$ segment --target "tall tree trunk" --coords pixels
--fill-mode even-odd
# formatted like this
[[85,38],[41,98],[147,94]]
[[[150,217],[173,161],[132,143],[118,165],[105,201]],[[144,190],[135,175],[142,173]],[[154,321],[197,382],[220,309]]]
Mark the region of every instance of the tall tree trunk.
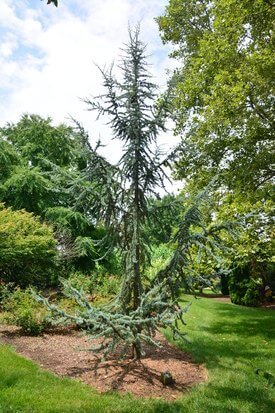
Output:
[[[140,199],[139,176],[139,165],[140,153],[136,148],[135,153],[135,162],[136,162],[133,176],[133,180],[135,189],[134,196],[134,237],[135,241],[134,250],[133,273],[134,274],[133,285],[133,309],[135,310],[139,307],[140,303],[140,299],[142,292],[142,283],[140,269]],[[139,342],[136,342],[133,346],[133,352],[134,358],[141,359],[141,346]],[[138,328],[138,333],[142,332],[141,331],[141,327]]]

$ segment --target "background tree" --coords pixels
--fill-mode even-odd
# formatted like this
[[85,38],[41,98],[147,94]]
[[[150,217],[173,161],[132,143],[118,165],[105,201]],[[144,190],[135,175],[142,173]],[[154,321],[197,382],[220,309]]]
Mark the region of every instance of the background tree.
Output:
[[273,225],[274,207],[271,201],[266,201],[244,200],[243,196],[238,198],[235,194],[222,194],[219,198],[225,198],[224,202],[220,202],[216,212],[220,219],[233,217],[237,215],[241,215],[246,214],[245,224],[238,235],[238,239],[230,239],[225,236],[224,241],[225,245],[229,248],[228,252],[224,254],[224,258],[230,271],[227,277],[230,297],[234,303],[253,306],[258,305],[264,300],[264,289],[266,285],[272,286],[273,290],[275,286],[274,245],[274,230]]
[[[55,126],[49,117],[45,119],[37,115],[22,115],[18,123],[14,124],[8,124],[0,129],[0,145],[3,150],[0,156],[0,162],[3,173],[0,179],[0,200],[7,205],[17,209],[24,209],[37,215],[54,226],[60,247],[59,249],[63,271],[69,272],[75,269],[89,273],[95,268],[95,259],[102,255],[102,251],[106,251],[106,249],[94,246],[94,240],[101,238],[105,235],[103,228],[95,229],[95,218],[90,206],[94,192],[94,187],[99,183],[90,178],[90,170],[96,169],[100,161],[103,165],[103,159],[91,147],[88,141],[88,136],[80,125],[75,121],[71,127],[63,124]],[[108,258],[101,262],[108,266]],[[82,193],[78,198],[76,193]]]
[[218,173],[222,183],[236,190],[257,193],[259,197],[270,197],[270,186],[274,172],[272,151],[274,139],[274,52],[275,48],[274,23],[275,9],[270,2],[262,0],[248,1],[228,0],[202,1],[190,0],[183,2],[179,0],[170,0],[163,16],[157,18],[164,42],[170,42],[176,46],[172,56],[182,62],[182,66],[174,76],[175,86],[173,103],[174,107],[173,116],[176,122],[176,132],[182,134],[182,155],[177,164],[177,175],[181,178],[193,179],[197,185],[203,186],[212,176]]
[[153,197],[148,199],[148,205],[149,213],[154,218],[149,221],[145,228],[148,235],[148,239],[150,240],[150,244],[157,246],[161,244],[164,244],[169,242],[172,236],[173,230],[178,227],[183,212],[184,206],[184,201],[182,197],[171,194],[167,194],[161,197]]
[[85,167],[87,163],[87,143],[84,136],[80,134],[77,129],[64,124],[60,124],[56,126],[52,124],[51,118],[44,118],[35,114],[24,114],[16,124],[10,123],[0,129],[1,138],[10,143],[17,152],[31,167],[38,167],[45,171],[49,170],[52,164],[61,167],[72,167],[81,169]]
[[[255,268],[255,263],[261,267],[269,266],[273,259],[271,249],[264,247],[266,253],[262,256],[263,249],[259,246],[266,244],[261,234],[266,233],[265,240],[269,240],[273,222],[269,219],[263,225],[262,218],[270,207],[269,200],[273,195],[272,184],[274,177],[274,54],[274,6],[265,0],[245,1],[230,0],[200,1],[191,0],[184,2],[177,0],[170,0],[163,16],[159,17],[158,21],[164,42],[170,42],[175,46],[172,56],[182,62],[182,66],[174,75],[174,94],[172,115],[176,123],[176,133],[180,133],[182,137],[181,152],[176,163],[176,176],[187,180],[186,190],[191,193],[206,184],[212,176],[218,175],[215,213],[222,209],[227,216],[233,216],[233,205],[240,204],[243,213],[254,215],[253,226],[249,221],[243,234],[241,243],[235,242],[233,247],[238,253],[230,257],[232,268],[245,266],[250,269]],[[245,271],[252,276],[254,271]],[[262,279],[266,278],[263,270]]]

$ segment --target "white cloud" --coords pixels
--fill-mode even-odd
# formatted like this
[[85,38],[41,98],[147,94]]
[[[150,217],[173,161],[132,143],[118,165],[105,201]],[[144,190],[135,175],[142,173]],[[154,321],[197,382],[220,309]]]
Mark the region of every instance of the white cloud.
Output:
[[[141,0],[61,0],[59,8],[47,6],[45,2],[31,2],[23,0],[14,2],[10,0],[0,0],[0,91],[3,95],[0,102],[0,124],[10,121],[17,121],[22,113],[38,113],[44,116],[51,116],[55,122],[64,122],[69,114],[81,121],[96,140],[100,133],[103,140],[108,141],[104,135],[110,135],[109,130],[100,123],[95,124],[95,116],[86,110],[86,106],[79,98],[98,94],[101,89],[101,76],[93,61],[103,67],[119,57],[121,45],[127,41],[128,22],[132,25],[140,21],[142,28],[141,36],[148,45],[148,52],[151,56],[152,70],[156,80],[164,86],[165,80],[165,70],[171,63],[165,53],[158,34],[158,30],[154,19],[164,8],[165,0],[152,0],[148,2]],[[114,159],[117,146],[113,144],[106,153]],[[173,139],[170,134],[169,145]]]

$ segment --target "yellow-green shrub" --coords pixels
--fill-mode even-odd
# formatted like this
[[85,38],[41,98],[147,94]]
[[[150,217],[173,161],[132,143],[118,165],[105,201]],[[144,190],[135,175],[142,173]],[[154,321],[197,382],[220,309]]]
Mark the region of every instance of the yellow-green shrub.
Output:
[[14,211],[10,208],[6,208],[0,202],[0,269],[1,279],[6,282],[14,282],[18,285],[25,287],[31,284],[43,286],[48,284],[55,267],[55,262],[57,251],[52,228],[46,224],[42,224],[34,215],[23,210]]

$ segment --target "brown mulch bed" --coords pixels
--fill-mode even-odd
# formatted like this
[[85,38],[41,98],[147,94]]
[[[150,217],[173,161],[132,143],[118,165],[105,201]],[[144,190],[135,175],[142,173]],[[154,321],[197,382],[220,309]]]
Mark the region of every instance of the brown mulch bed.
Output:
[[218,297],[213,297],[214,300],[217,301],[231,304],[231,300],[229,296],[220,296]]
[[[18,353],[36,362],[42,367],[58,375],[74,378],[94,387],[100,392],[115,391],[132,393],[135,397],[151,397],[172,400],[181,396],[183,391],[198,383],[205,381],[207,377],[205,368],[191,361],[190,356],[168,343],[164,337],[157,336],[163,347],[161,349],[149,347],[145,349],[146,354],[141,361],[134,361],[129,358],[122,360],[110,355],[105,362],[101,362],[101,358],[93,353],[85,351],[92,344],[78,331],[68,329],[60,329],[45,333],[39,337],[33,337],[22,335],[17,327],[0,325],[0,343],[12,345]],[[161,372],[170,371],[175,382],[168,386],[163,385],[160,380]]]

